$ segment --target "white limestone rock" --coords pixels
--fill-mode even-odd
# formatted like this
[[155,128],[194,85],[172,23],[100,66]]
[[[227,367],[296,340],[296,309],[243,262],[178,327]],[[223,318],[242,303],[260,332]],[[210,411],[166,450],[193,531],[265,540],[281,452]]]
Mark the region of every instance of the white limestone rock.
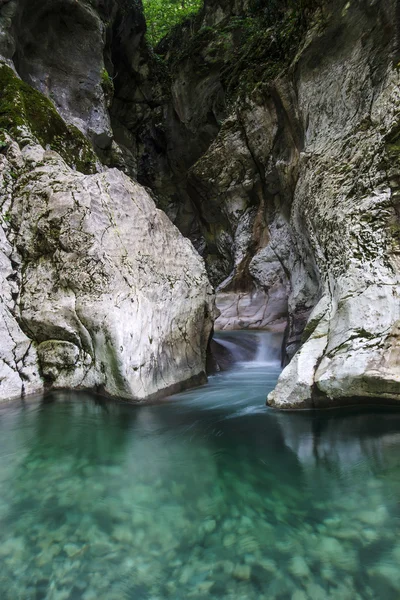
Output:
[[[18,294],[18,282],[12,260],[16,260],[12,246],[8,240],[5,232],[10,229],[9,220],[9,210],[11,202],[11,192],[12,188],[7,171],[8,161],[0,153],[0,307],[0,401],[18,398],[27,394],[31,394],[42,391],[42,384],[39,374],[36,351],[34,345],[21,329],[15,317],[16,310],[16,298]],[[16,149],[15,146],[10,148],[10,154]]]
[[[312,313],[303,336],[303,345],[283,372],[274,391],[268,397],[269,404],[281,408],[299,408],[329,406],[359,402],[391,402],[400,400],[400,303],[400,274],[398,224],[399,178],[399,154],[398,139],[400,110],[399,73],[393,66],[387,40],[378,36],[377,19],[352,4],[352,10],[332,16],[332,29],[336,19],[344,29],[340,46],[333,47],[329,55],[322,57],[319,50],[326,40],[315,35],[302,55],[298,57],[297,69],[299,106],[305,133],[304,147],[301,157],[298,181],[291,210],[290,224],[299,256],[298,264],[309,265],[318,276],[323,316],[319,319]],[[299,291],[306,286],[307,275],[291,269],[292,294],[297,280]],[[384,18],[377,4],[379,19]],[[376,80],[373,72],[380,72]]]
[[285,329],[287,317],[287,298],[284,286],[277,287],[272,293],[268,294],[261,289],[257,289],[249,292],[217,292],[216,299],[216,306],[220,313],[215,322],[215,330],[262,329],[266,329],[280,332]]
[[[21,394],[21,381],[33,380],[25,393],[41,389],[44,382],[53,388],[98,389],[110,395],[141,401],[205,379],[205,355],[214,317],[214,300],[203,262],[189,241],[183,237],[142,187],[117,170],[89,176],[72,171],[56,153],[27,145],[21,152],[15,143],[6,158],[2,157],[3,174],[14,172],[14,177],[3,176],[2,196],[3,214],[1,275],[3,284],[11,274],[17,282],[14,296],[19,298],[12,304],[8,284],[1,287],[1,315],[6,335],[2,334],[0,400]],[[21,264],[11,268],[10,257],[14,252]]]

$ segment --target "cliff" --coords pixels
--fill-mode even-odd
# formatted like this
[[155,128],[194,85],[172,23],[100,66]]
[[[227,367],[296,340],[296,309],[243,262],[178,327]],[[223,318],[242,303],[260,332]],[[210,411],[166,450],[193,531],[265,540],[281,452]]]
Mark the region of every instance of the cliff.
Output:
[[286,318],[285,360],[288,364],[268,402],[280,408],[305,408],[357,402],[391,402],[400,399],[400,374],[398,353],[399,293],[399,230],[398,186],[399,86],[398,7],[397,2],[337,1],[333,3],[207,2],[200,16],[160,45],[171,75],[170,96],[164,108],[164,132],[169,169],[165,172],[159,162],[150,185],[159,192],[173,219],[204,256],[211,281],[217,288],[217,304],[222,312],[215,325],[222,327],[279,327]]
[[[213,317],[211,293],[202,261],[170,220],[203,256],[210,282],[215,286],[220,313],[215,327],[286,328],[284,358],[286,366],[268,403],[286,409],[372,401],[394,402],[400,399],[400,374],[398,353],[399,293],[399,93],[398,5],[396,1],[352,0],[319,1],[207,0],[199,15],[175,29],[153,52],[144,39],[145,25],[140,3],[133,0],[2,1],[0,5],[0,53],[3,57],[0,119],[2,128],[3,289],[4,325],[3,382],[17,381],[12,389],[39,389],[42,385],[98,387],[130,397],[144,398],[179,382],[203,377],[205,352]],[[177,374],[167,378],[175,355],[162,362],[168,345],[180,345]],[[92,253],[100,280],[92,289],[77,283],[91,271]],[[128,298],[138,299],[145,288],[147,296],[142,313],[130,310]],[[139,362],[146,371],[146,384],[134,383]],[[109,344],[119,366],[117,377],[108,349]],[[131,327],[137,332],[129,343],[124,339]],[[119,314],[120,293],[127,304]],[[55,365],[68,364],[68,376]],[[105,326],[100,343],[97,330]],[[159,260],[168,255],[166,268]]]
[[0,203],[1,209],[0,254],[1,297],[0,314],[0,400],[14,398],[52,388],[92,389],[111,395],[141,402],[205,380],[206,350],[213,323],[213,296],[202,259],[162,211],[158,210],[148,192],[120,170],[104,167],[122,154],[113,139],[108,110],[113,85],[106,69],[110,25],[117,27],[126,12],[144,30],[142,13],[126,2],[11,2],[1,4],[0,123]]

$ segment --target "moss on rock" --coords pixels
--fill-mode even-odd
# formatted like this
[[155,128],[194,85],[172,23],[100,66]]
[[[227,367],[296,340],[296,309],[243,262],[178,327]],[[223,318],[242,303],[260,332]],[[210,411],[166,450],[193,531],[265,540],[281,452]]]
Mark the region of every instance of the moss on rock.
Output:
[[107,108],[111,107],[114,94],[114,85],[113,80],[110,76],[107,70],[104,67],[101,74],[101,85],[106,101]]
[[247,94],[259,83],[274,78],[291,64],[299,48],[310,25],[316,18],[321,5],[321,0],[305,0],[301,2],[293,0],[279,4],[271,11],[271,2],[253,1],[245,14],[227,17],[212,27],[203,24],[200,15],[174,28],[171,32],[159,45],[157,49],[161,54],[167,56],[167,63],[172,75],[180,71],[183,61],[190,60],[196,74],[208,73],[211,67],[220,68],[221,79],[228,96],[235,98],[243,92]]
[[96,172],[97,159],[89,141],[77,127],[66,124],[48,98],[18,78],[12,69],[4,64],[0,64],[0,130],[5,130],[13,137],[18,140],[25,137],[23,128],[27,128],[42,146],[58,152],[69,166],[83,173],[88,174]]

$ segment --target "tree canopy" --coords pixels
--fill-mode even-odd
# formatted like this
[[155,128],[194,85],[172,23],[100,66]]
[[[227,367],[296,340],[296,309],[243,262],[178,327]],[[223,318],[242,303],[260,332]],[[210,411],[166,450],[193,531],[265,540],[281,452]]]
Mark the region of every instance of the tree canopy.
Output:
[[150,42],[154,47],[171,29],[174,26],[198,11],[203,4],[203,0],[143,0],[144,11],[147,23],[147,35]]

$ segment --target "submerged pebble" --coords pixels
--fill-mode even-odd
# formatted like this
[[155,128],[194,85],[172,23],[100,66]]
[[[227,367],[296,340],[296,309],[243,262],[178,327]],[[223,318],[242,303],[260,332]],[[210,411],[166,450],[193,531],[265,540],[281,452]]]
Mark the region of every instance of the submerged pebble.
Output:
[[251,569],[249,565],[245,564],[236,564],[233,570],[233,575],[236,579],[243,580],[249,580],[251,575]]
[[309,568],[306,562],[302,556],[296,556],[291,559],[289,566],[289,571],[294,575],[300,578],[305,578],[309,576],[310,572]]

